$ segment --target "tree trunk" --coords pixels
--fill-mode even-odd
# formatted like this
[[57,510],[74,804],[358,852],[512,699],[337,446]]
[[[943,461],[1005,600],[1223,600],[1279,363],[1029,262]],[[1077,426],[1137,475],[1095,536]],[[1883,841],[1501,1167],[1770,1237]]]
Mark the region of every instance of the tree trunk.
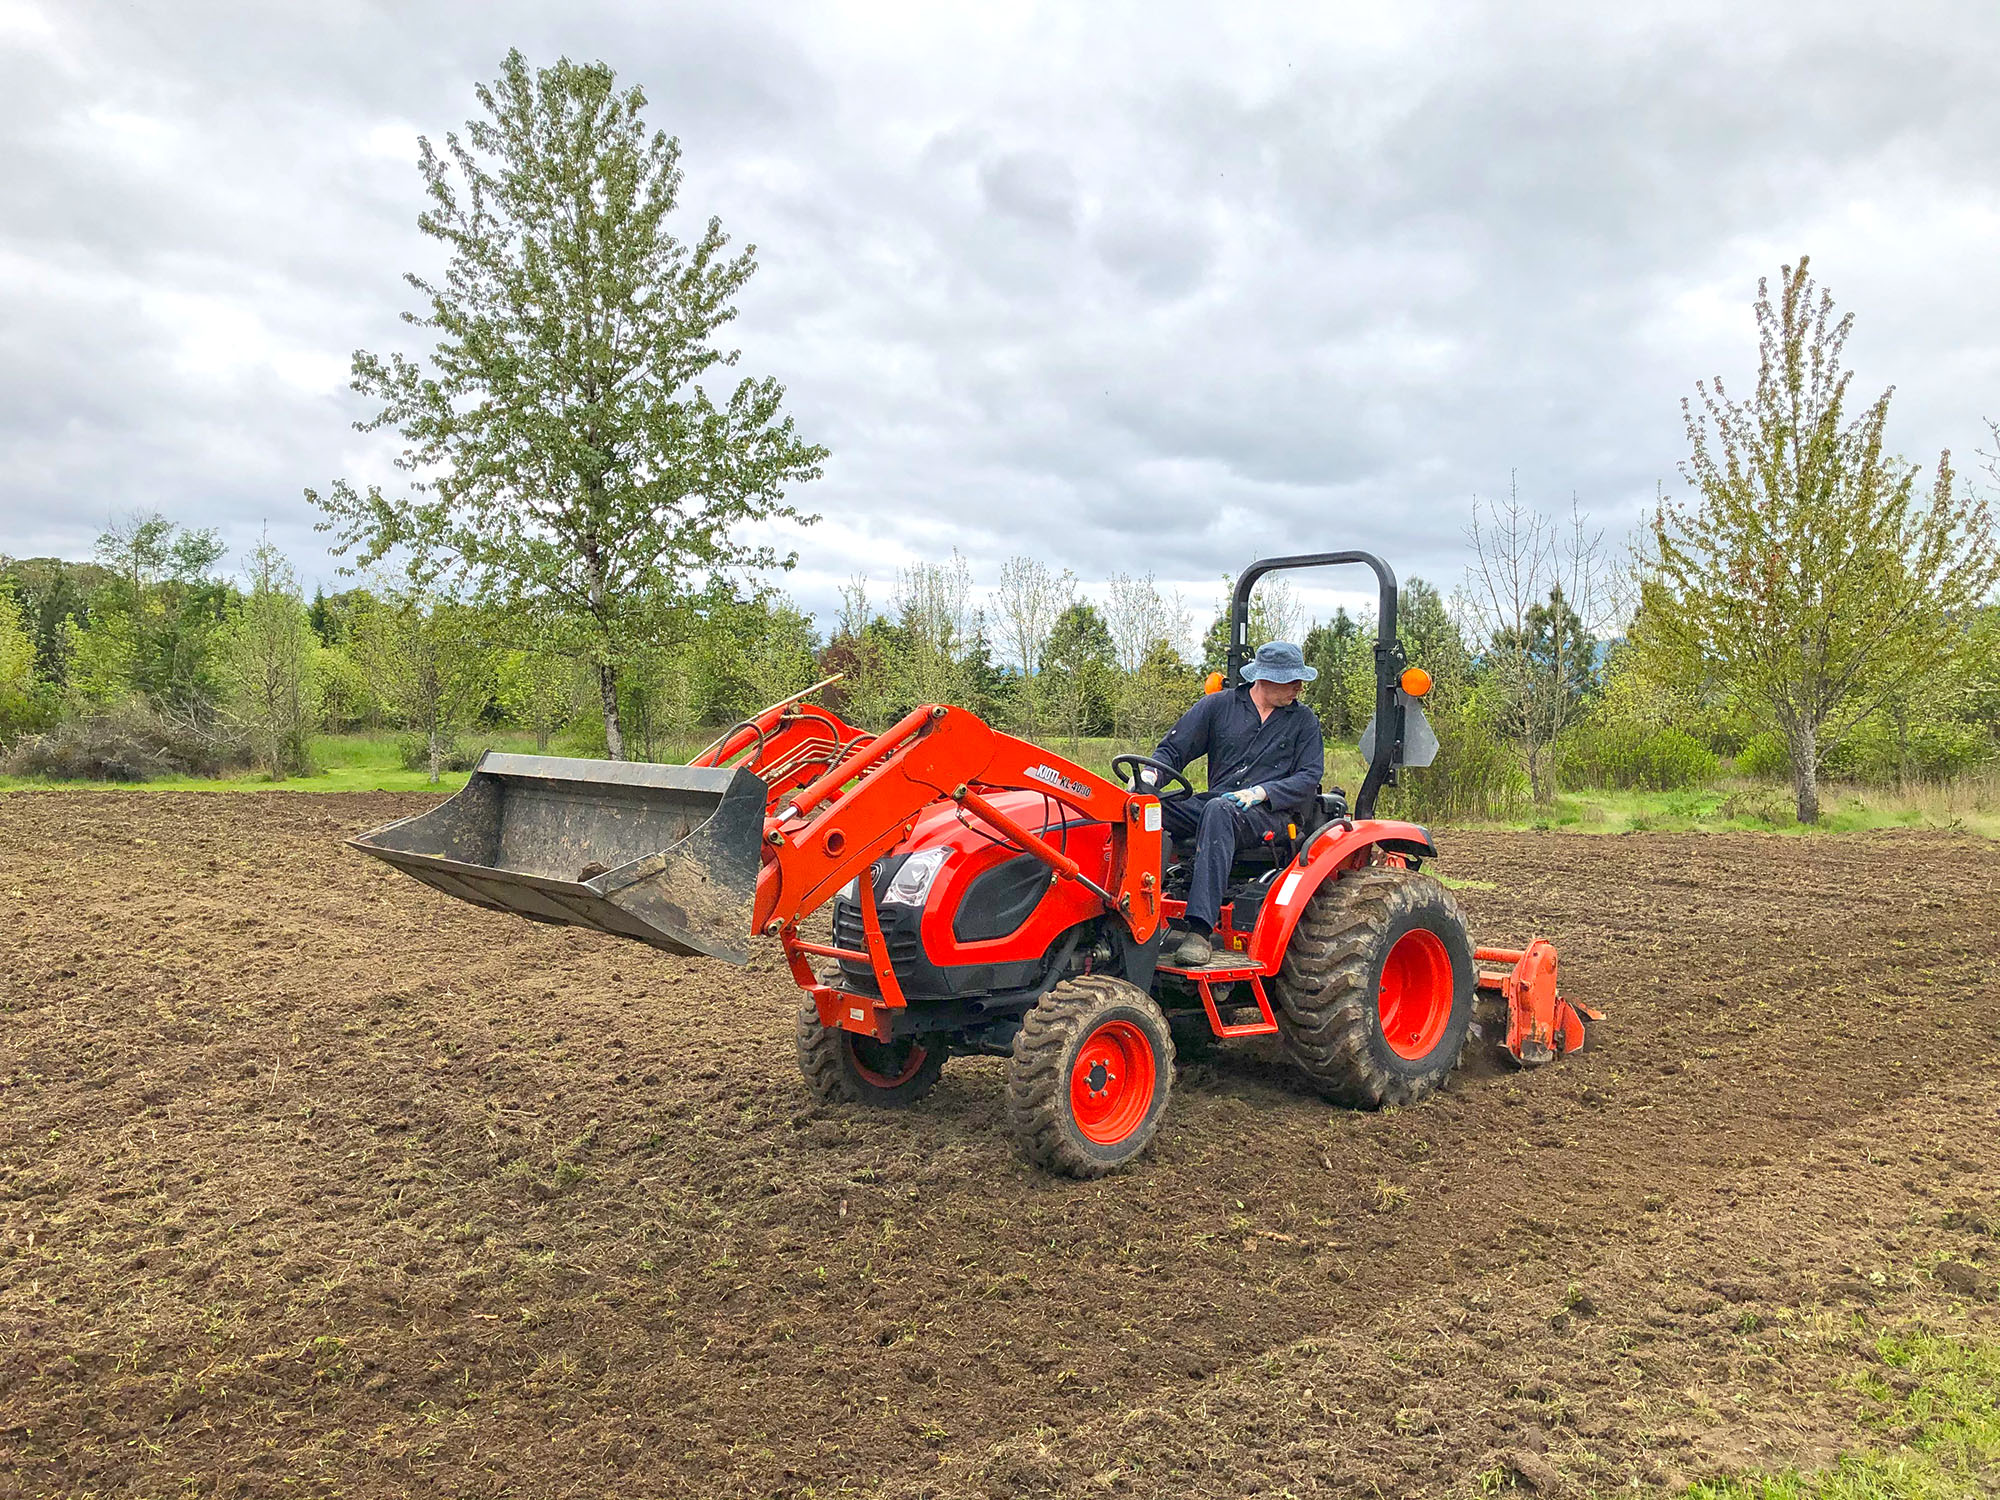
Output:
[[1820,814],[1817,774],[1816,725],[1803,724],[1793,727],[1788,735],[1788,750],[1793,774],[1797,819],[1802,824],[1816,824]]
[[1532,800],[1538,807],[1547,807],[1554,802],[1554,790],[1544,745],[1530,741],[1526,753],[1528,774],[1530,779]]
[[438,784],[441,777],[442,751],[442,737],[438,729],[432,729],[427,736],[427,745],[429,764],[429,783]]
[[608,757],[615,761],[624,760],[624,740],[620,716],[615,665],[601,662],[597,667],[601,701],[604,718]]

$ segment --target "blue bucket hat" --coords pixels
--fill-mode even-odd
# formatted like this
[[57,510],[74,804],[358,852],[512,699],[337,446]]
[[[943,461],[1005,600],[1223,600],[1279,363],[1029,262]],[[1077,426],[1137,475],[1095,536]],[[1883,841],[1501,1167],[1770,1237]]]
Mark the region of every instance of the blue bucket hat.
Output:
[[1241,677],[1246,683],[1261,680],[1281,682],[1313,682],[1318,676],[1317,669],[1306,665],[1300,647],[1289,642],[1273,641],[1259,648],[1252,659],[1241,668]]

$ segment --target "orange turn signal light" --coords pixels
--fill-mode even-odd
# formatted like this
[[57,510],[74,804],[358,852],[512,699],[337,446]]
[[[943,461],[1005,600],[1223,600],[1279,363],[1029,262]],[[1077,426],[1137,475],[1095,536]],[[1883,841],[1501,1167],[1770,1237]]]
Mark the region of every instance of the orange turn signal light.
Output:
[[1411,697],[1420,698],[1428,694],[1434,684],[1430,674],[1421,667],[1412,666],[1405,669],[1400,678],[1400,685],[1403,691]]
[[1213,694],[1222,690],[1225,681],[1223,672],[1217,671],[1208,674],[1205,683],[1204,694]]

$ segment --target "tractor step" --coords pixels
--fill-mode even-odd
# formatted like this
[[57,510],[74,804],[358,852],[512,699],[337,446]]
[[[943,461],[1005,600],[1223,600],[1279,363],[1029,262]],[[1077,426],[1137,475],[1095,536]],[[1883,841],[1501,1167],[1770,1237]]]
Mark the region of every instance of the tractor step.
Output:
[[1184,966],[1168,963],[1158,965],[1159,972],[1175,974],[1184,977],[1204,976],[1213,981],[1227,979],[1246,979],[1265,972],[1260,966],[1241,953],[1222,950],[1214,953],[1206,963],[1194,966]]
[[[1279,1028],[1263,983],[1269,972],[1247,959],[1245,955],[1225,951],[1216,953],[1207,964],[1197,966],[1159,965],[1158,972],[1177,976],[1194,985],[1201,998],[1214,1034],[1220,1039],[1275,1034]],[[1259,1015],[1256,1020],[1230,1024],[1222,1019],[1214,994],[1214,986],[1248,982]]]

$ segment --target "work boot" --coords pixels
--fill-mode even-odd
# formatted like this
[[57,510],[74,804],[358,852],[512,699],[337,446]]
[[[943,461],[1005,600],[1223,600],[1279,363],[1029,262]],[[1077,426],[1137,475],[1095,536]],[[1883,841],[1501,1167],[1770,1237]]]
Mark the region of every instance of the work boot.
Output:
[[1177,966],[1185,968],[1201,967],[1209,963],[1214,953],[1210,936],[1195,930],[1188,930],[1175,952],[1173,961]]

